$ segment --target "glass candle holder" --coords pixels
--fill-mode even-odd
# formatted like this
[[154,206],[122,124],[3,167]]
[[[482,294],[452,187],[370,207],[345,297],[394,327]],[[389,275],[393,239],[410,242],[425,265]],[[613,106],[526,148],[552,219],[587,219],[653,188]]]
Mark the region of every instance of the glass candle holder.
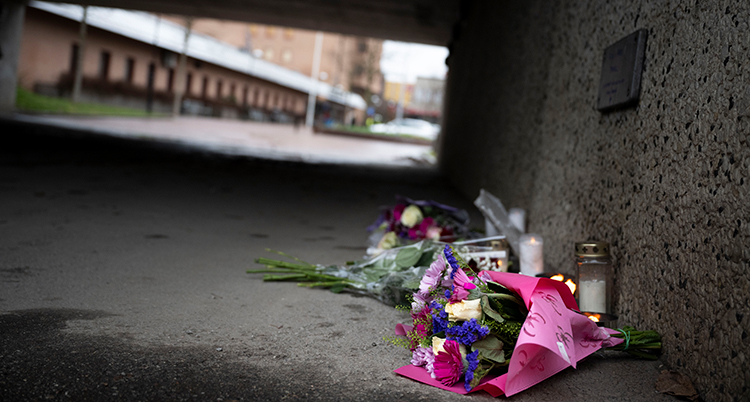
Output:
[[612,304],[613,272],[611,260],[609,242],[591,242],[580,242],[575,244],[576,249],[577,285],[576,294],[580,311],[583,312],[612,314]]

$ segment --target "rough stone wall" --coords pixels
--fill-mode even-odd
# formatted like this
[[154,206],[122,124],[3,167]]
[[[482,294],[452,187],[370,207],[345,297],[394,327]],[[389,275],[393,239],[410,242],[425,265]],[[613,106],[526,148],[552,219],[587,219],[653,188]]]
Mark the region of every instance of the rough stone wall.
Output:
[[[621,324],[658,330],[664,337],[664,365],[689,376],[706,401],[750,400],[750,278],[750,39],[750,4],[746,1],[532,1],[516,2],[487,0],[470,3],[452,46],[444,133],[440,147],[440,166],[466,195],[474,197],[482,187],[501,198],[506,207],[527,208],[529,230],[545,237],[545,261],[549,269],[574,274],[573,245],[576,240],[599,239],[612,243],[616,272],[616,308]],[[640,101],[635,107],[604,114],[595,110],[603,49],[641,27],[649,30]]]

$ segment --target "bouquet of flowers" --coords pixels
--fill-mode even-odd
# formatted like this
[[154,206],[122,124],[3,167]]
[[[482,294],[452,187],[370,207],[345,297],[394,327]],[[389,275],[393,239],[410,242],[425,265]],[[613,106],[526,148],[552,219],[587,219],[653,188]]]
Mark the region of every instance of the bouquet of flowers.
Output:
[[[402,247],[385,250],[378,254],[365,257],[362,261],[348,262],[345,266],[331,265],[327,266],[311,264],[281,252],[276,252],[292,261],[284,261],[262,257],[255,260],[265,268],[247,270],[247,273],[265,273],[264,281],[296,281],[299,286],[327,288],[336,293],[346,291],[367,295],[393,306],[406,303],[408,296],[419,288],[420,282],[431,263],[442,254],[445,243],[425,240]],[[485,244],[499,237],[492,238],[480,239],[453,244],[456,248],[466,255],[473,266],[488,269],[496,267],[496,254],[506,255],[504,251],[496,251]]]
[[575,367],[578,361],[604,347],[627,351],[639,356],[654,358],[661,346],[659,334],[653,331],[637,331],[628,327],[618,330],[601,328],[578,311],[575,299],[565,284],[553,280],[503,272],[484,271],[474,272],[450,245],[445,245],[442,254],[426,270],[411,304],[412,326],[400,324],[396,327],[396,336],[389,339],[394,343],[409,348],[412,352],[411,364],[397,369],[396,373],[431,385],[462,394],[482,389],[494,396],[515,394],[570,366]]
[[370,240],[371,246],[368,250],[368,254],[375,254],[390,249],[427,239],[446,242],[452,242],[469,234],[468,226],[469,216],[466,211],[438,203],[434,201],[418,201],[403,197],[397,197],[397,204],[391,208],[383,208],[378,218],[368,229],[371,234]]

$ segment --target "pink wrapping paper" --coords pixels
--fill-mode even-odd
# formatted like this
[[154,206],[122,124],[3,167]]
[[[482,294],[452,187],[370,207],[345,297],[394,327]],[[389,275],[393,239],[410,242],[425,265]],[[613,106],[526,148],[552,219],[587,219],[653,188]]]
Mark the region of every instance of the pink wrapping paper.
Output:
[[[483,390],[495,397],[503,394],[510,396],[526,389],[561,371],[570,366],[576,367],[577,362],[603,347],[609,347],[622,343],[622,339],[609,337],[617,331],[599,327],[585,316],[575,311],[578,307],[573,296],[566,285],[560,282],[545,278],[539,278],[510,273],[487,271],[492,280],[516,292],[524,301],[529,312],[523,326],[509,364],[508,373],[494,378],[485,377],[481,383],[469,392]],[[446,386],[431,377],[424,368],[408,365],[394,371],[398,374],[431,385],[457,393],[466,394],[462,380],[452,386]],[[407,330],[403,325],[397,328],[397,333]]]

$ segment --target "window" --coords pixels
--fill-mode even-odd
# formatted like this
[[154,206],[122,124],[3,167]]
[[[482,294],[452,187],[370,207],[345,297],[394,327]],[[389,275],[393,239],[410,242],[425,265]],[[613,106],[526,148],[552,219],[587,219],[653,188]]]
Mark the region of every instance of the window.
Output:
[[111,59],[110,53],[106,51],[102,51],[100,55],[99,66],[99,78],[105,81],[108,79],[109,73],[110,57]]
[[208,94],[209,78],[206,76],[203,77],[201,93],[202,98],[207,98]]
[[264,57],[265,59],[270,61],[273,60],[274,56],[274,50],[271,48],[267,48],[265,52],[264,53]]
[[274,37],[276,33],[276,27],[272,26],[267,26],[265,30],[266,36],[268,38],[274,38]]
[[290,63],[292,60],[292,51],[289,49],[285,49],[282,53],[281,57],[283,62],[286,64]]
[[229,97],[233,100],[231,101],[236,101],[236,84],[234,83],[233,82],[230,86],[230,90]]
[[353,70],[353,75],[356,77],[363,75],[365,71],[365,67],[361,64],[355,64]]
[[368,45],[366,41],[362,40],[361,39],[358,43],[358,50],[360,53],[364,53],[367,52],[368,48]]
[[259,107],[260,97],[260,93],[259,88],[256,87],[254,91],[253,100],[253,105],[257,107],[258,105]]
[[186,80],[184,93],[185,95],[189,95],[191,94],[192,80],[192,73],[188,73],[186,76]]
[[253,37],[258,35],[259,31],[259,26],[255,24],[249,24],[249,31],[251,35]]
[[242,101],[242,105],[245,106],[249,105],[248,104],[248,100],[249,88],[246,84],[243,89]]
[[71,48],[70,67],[70,71],[71,75],[74,75],[76,71],[78,63],[79,48],[78,44],[73,44]]
[[221,79],[220,78],[217,82],[216,89],[216,93],[215,98],[217,99],[221,99],[223,90],[223,83]]
[[128,57],[125,62],[124,79],[126,83],[131,84],[133,83],[135,62],[134,58],[130,57]]
[[170,68],[168,71],[167,92],[172,92],[174,88],[174,78],[175,72],[174,68]]
[[264,108],[266,108],[266,109],[270,108],[269,102],[270,100],[270,93],[269,91],[265,91],[264,102]]
[[291,28],[285,28],[284,31],[284,38],[287,40],[292,40],[294,37],[294,30]]

